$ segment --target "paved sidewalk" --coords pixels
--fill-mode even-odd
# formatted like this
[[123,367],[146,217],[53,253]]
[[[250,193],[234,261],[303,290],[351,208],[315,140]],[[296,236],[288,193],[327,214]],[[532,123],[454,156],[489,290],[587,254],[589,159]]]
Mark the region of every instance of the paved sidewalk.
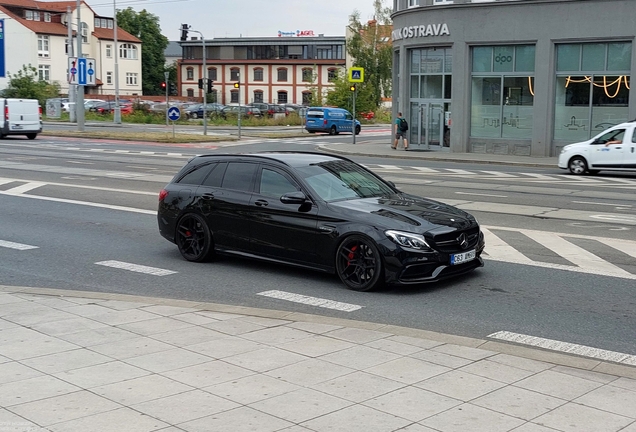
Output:
[[397,327],[294,313],[173,300],[87,292],[0,286],[0,431],[103,432],[189,431],[382,432],[508,432],[636,432],[636,368],[511,345]]

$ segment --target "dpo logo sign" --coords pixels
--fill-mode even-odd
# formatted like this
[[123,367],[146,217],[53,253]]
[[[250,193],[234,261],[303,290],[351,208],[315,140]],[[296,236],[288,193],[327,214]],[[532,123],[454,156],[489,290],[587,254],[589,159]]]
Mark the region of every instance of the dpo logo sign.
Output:
[[513,59],[512,56],[508,55],[499,55],[495,56],[495,62],[501,64],[512,62]]

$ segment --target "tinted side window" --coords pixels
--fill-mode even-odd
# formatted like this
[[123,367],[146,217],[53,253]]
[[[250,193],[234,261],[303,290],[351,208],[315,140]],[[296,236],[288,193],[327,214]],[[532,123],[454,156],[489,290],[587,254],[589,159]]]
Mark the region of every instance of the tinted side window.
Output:
[[242,162],[230,162],[226,170],[222,185],[223,188],[244,191],[248,192],[252,190],[252,182],[257,168],[257,164]]
[[200,165],[182,177],[177,183],[181,184],[200,185],[216,164],[206,164],[204,165]]
[[606,133],[599,137],[596,141],[596,142],[600,144],[604,144],[608,142],[609,141],[618,141],[623,142],[624,135],[625,133],[625,129],[618,129]]
[[260,186],[260,194],[263,195],[278,198],[287,193],[297,191],[298,189],[293,183],[280,173],[266,168],[264,168],[261,173]]
[[632,139],[632,143],[636,143],[636,129],[633,130]]
[[227,163],[220,163],[216,164],[212,171],[203,182],[203,186],[214,187],[221,187],[222,182],[224,174],[226,169]]

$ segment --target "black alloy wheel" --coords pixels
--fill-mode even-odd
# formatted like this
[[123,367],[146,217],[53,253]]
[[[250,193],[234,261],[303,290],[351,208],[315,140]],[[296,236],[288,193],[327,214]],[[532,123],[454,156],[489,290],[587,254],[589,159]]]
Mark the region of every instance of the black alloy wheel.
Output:
[[176,241],[179,251],[186,260],[194,262],[203,262],[208,260],[211,256],[213,252],[212,243],[212,236],[206,223],[201,216],[194,214],[187,214],[180,219],[177,225],[176,236]]
[[361,131],[361,127],[357,125],[356,124],[355,130],[355,134],[358,135],[359,135]]
[[575,175],[580,175],[585,174],[588,169],[587,163],[583,157],[577,156],[571,159],[568,163],[568,167],[570,172]]
[[382,259],[375,244],[369,239],[360,235],[355,235],[346,238],[339,246],[336,255],[336,269],[338,275],[347,288],[358,291],[368,291],[376,289],[382,286],[384,282],[384,275]]

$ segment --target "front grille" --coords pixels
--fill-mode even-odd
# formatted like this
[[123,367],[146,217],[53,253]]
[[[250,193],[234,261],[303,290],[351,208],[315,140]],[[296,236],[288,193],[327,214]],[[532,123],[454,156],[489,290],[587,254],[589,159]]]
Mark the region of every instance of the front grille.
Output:
[[[441,234],[433,237],[433,247],[440,252],[449,253],[456,253],[472,249],[477,246],[479,239],[479,227],[475,227],[467,230],[457,231],[450,233]],[[461,234],[464,234],[467,243],[462,247],[459,241]]]

